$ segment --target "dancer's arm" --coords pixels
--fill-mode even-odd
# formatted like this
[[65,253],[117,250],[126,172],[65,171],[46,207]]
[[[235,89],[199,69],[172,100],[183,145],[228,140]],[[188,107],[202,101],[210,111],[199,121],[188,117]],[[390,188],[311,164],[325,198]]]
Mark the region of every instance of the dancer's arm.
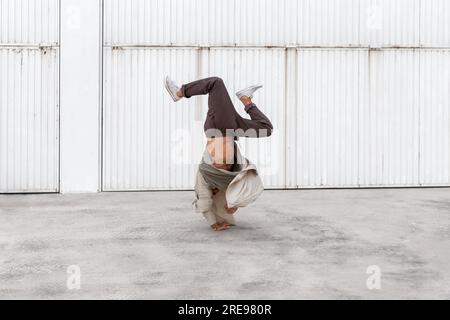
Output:
[[213,192],[203,177],[200,172],[198,172],[196,182],[195,189],[196,197],[196,201],[194,201],[194,205],[197,212],[202,213],[209,225],[213,225],[217,223],[214,213],[211,211],[213,203],[212,195],[213,197]]

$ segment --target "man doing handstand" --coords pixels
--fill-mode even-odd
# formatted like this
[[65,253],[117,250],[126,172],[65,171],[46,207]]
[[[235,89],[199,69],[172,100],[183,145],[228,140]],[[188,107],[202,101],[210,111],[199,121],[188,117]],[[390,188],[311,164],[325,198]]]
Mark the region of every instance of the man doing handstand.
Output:
[[263,86],[254,85],[235,93],[243,104],[251,119],[242,118],[235,109],[228,92],[222,79],[218,77],[212,77],[195,81],[179,86],[167,76],[164,84],[172,99],[176,102],[184,98],[202,95],[209,95],[207,116],[204,125],[204,130],[208,140],[202,162],[199,167],[195,189],[196,195],[194,202],[195,208],[202,213],[212,228],[217,231],[225,230],[235,224],[233,216],[239,207],[243,207],[256,200],[263,190],[262,183],[257,171],[256,166],[242,156],[235,142],[240,137],[258,138],[271,136],[273,129],[272,123],[259,109],[252,101],[253,94]]

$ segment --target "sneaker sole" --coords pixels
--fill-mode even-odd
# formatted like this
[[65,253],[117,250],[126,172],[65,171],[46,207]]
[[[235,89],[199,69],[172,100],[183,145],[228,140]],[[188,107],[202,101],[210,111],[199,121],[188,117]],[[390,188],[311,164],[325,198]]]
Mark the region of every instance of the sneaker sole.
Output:
[[163,82],[165,83],[165,87],[167,91],[175,103],[176,102],[179,100],[179,97],[175,97],[169,87],[167,81]]
[[246,91],[255,89],[255,91],[262,88],[264,86],[260,85],[254,85],[256,86],[251,86],[237,92],[236,95],[239,98],[242,94],[242,93]]

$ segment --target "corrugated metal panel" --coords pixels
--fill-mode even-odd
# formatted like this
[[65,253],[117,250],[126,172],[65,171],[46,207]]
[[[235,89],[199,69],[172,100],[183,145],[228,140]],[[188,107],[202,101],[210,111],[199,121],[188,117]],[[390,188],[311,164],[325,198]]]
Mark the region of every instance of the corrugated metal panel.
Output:
[[58,50],[36,50],[0,49],[0,192],[46,192],[57,191],[58,187],[58,66]]
[[[300,0],[298,3],[297,17],[298,35],[297,43],[301,45],[316,46],[336,46],[359,45],[359,0]],[[270,23],[266,27],[271,28]],[[281,1],[274,1],[277,4]],[[295,6],[290,9],[295,10]]]
[[349,187],[358,185],[358,122],[359,108],[364,91],[361,89],[367,77],[367,51],[363,50],[312,49],[298,51],[298,85],[297,126],[296,131],[288,134],[297,134],[297,163],[287,164],[297,166],[298,187]]
[[59,0],[0,0],[0,43],[5,44],[55,44],[59,42]]
[[255,100],[272,120],[277,129],[270,139],[251,140],[242,139],[240,145],[244,152],[259,165],[263,179],[268,187],[284,187],[284,140],[285,102],[284,89],[285,55],[284,50],[277,49],[271,50],[206,50],[202,52],[189,49],[135,49],[117,50],[105,49],[104,161],[104,190],[192,189],[194,178],[203,150],[204,144],[203,124],[207,110],[207,98],[193,98],[174,105],[165,92],[162,81],[166,73],[181,81],[188,82],[199,78],[199,60],[204,67],[201,73],[205,76],[219,75],[224,79],[237,108],[242,115],[248,117],[233,93],[237,89],[256,82],[265,84],[270,90],[261,90]]
[[420,0],[361,0],[361,17],[360,21],[361,44],[373,46],[419,46]]
[[146,190],[169,189],[191,189],[193,185],[195,170],[201,157],[201,151],[195,149],[200,145],[197,137],[204,124],[195,120],[196,110],[196,99],[186,100],[177,104],[172,103],[165,90],[163,82],[166,73],[179,81],[187,82],[197,78],[198,62],[197,50],[185,49],[135,49],[117,50],[105,49],[104,64],[104,131],[103,190]]
[[193,0],[189,1],[179,0],[130,0],[126,1],[120,0],[104,0],[105,15],[105,44],[161,44],[166,45],[174,43],[178,45],[187,44],[210,43],[232,43],[234,38],[235,18],[233,14],[235,6],[235,1],[225,1]]
[[234,16],[235,26],[235,34],[231,42],[242,45],[283,45],[296,43],[298,11],[299,0],[286,0],[282,1],[268,0],[235,0]]
[[450,50],[421,50],[420,53],[420,183],[426,185],[450,185],[450,79]]
[[282,1],[268,0],[186,0],[132,0],[128,1],[114,0],[105,0],[105,41],[107,45],[129,44],[152,45],[259,45],[263,46],[296,44],[315,45],[337,45],[358,44],[359,5],[358,0],[286,0]]
[[360,114],[360,183],[364,186],[417,186],[419,182],[419,77],[419,55],[417,51],[411,50],[383,50],[383,51],[370,51],[370,103],[361,105]]
[[297,19],[296,15],[297,1],[293,0],[280,1],[268,0],[247,0],[243,1],[229,0],[212,1],[208,0],[155,0],[151,1],[143,0],[124,1],[118,0],[105,0],[105,40],[107,44],[138,44],[167,45],[171,44],[184,45],[197,45],[201,44],[216,45],[232,45],[236,44],[255,45],[274,45],[296,43],[297,27]]
[[[448,0],[289,0],[282,1],[270,0],[151,0],[105,0],[105,44],[110,45],[138,44],[143,45],[245,45],[270,46],[300,45],[305,46],[418,46],[421,44],[428,46],[450,46],[450,5]],[[1,0],[14,9],[15,0]],[[50,14],[50,24],[53,20],[53,10]]]
[[[435,71],[446,66],[446,61],[431,57],[423,63],[433,64],[428,71],[420,67],[419,51],[401,50],[368,51],[364,49],[309,49],[239,48],[239,46],[285,46],[293,44],[303,46],[419,46],[421,41],[431,46],[446,44],[445,21],[447,4],[422,0],[301,0],[297,1],[251,0],[238,1],[178,0],[105,0],[105,31],[104,190],[191,189],[203,145],[198,143],[203,137],[203,123],[207,108],[207,97],[195,98],[173,106],[162,87],[162,79],[167,72],[178,80],[187,81],[214,75],[224,78],[230,92],[253,82],[264,82],[266,88],[257,94],[256,101],[273,121],[277,130],[271,139],[241,141],[242,150],[261,167],[266,187],[418,186],[420,181],[431,184],[445,184],[448,172],[438,167],[446,165],[449,150],[446,128],[435,127],[435,131],[423,132],[430,118],[447,117],[446,111],[435,104],[431,112],[422,107],[426,102],[419,92],[425,91],[431,100],[446,101],[445,88],[446,74]],[[441,81],[442,86],[427,87],[419,80],[426,76]],[[173,46],[192,45],[219,46],[213,49],[173,49]],[[424,162],[419,162],[419,151],[431,153],[421,156]],[[110,47],[115,45],[129,47],[118,50]],[[159,49],[145,47],[153,45],[167,46]],[[186,157],[185,164],[177,163],[177,159]],[[232,95],[237,107],[241,103]],[[439,155],[437,146],[444,148]],[[238,46],[232,49],[221,46]],[[430,165],[437,169],[433,174]],[[435,178],[439,173],[443,178]]]
[[421,14],[420,18],[421,44],[424,46],[429,46],[434,47],[438,46],[445,47],[450,47],[450,1],[446,0],[421,0]]
[[252,139],[241,139],[239,145],[246,156],[258,166],[266,188],[285,188],[285,105],[286,101],[285,92],[285,86],[286,55],[284,49],[211,49],[210,53],[209,66],[209,74],[219,76],[223,78],[237,111],[244,117],[249,118],[244,109],[242,104],[233,93],[252,84],[262,83],[265,87],[256,93],[254,101],[271,120],[274,126],[274,133],[270,138]]

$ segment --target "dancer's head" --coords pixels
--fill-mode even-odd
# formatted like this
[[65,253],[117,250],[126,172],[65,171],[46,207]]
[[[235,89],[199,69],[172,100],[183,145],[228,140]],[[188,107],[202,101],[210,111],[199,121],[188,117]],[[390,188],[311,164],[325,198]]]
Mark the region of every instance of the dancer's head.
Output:
[[221,137],[217,138],[212,138],[208,139],[208,143],[207,148],[208,152],[210,155],[213,162],[213,166],[219,169],[231,171],[235,162],[235,145],[233,137]]

